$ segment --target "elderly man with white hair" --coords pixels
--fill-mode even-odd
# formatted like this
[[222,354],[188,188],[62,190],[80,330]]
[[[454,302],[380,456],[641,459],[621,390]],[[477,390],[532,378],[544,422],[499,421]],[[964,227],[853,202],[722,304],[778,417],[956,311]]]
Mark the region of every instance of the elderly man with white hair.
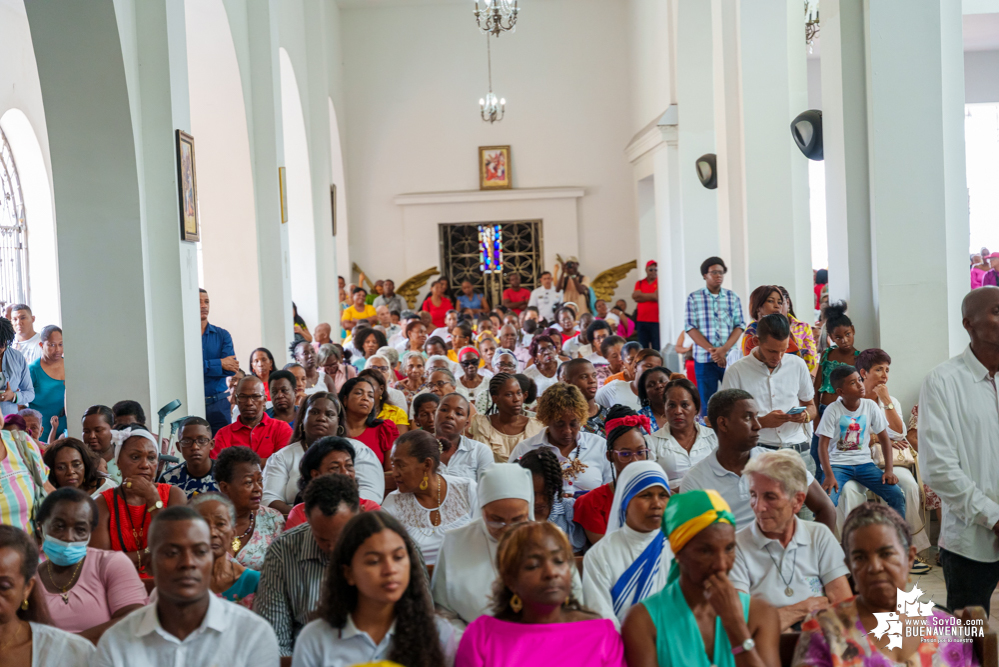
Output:
[[734,587],[761,598],[777,608],[783,631],[801,622],[807,614],[837,603],[853,596],[847,580],[848,571],[843,550],[828,527],[819,523],[803,520],[796,517],[805,500],[807,485],[806,469],[799,455],[791,448],[762,453],[749,460],[742,473],[749,481],[750,502],[756,518],[751,524],[738,530],[736,537],[736,560],[729,577]]
[[398,363],[398,354],[394,349],[383,347],[378,350],[376,354],[366,360],[365,369],[374,369],[380,372],[386,383],[387,394],[386,398],[387,402],[399,408],[408,413],[409,406],[404,393],[400,390],[393,387],[397,379],[394,372],[394,368]]

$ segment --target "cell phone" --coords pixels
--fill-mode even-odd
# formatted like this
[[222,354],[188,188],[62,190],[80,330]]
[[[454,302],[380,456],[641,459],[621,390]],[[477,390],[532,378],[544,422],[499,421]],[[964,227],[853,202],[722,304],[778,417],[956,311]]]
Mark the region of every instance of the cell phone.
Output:
[[789,410],[784,414],[788,415],[795,415],[805,411],[804,407],[799,406]]

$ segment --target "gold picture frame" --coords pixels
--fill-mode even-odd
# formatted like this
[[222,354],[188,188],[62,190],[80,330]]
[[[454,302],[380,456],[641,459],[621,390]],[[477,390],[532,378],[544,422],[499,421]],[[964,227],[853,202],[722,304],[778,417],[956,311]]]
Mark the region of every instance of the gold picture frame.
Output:
[[334,182],[331,186],[331,208],[332,230],[332,235],[336,238],[337,232],[337,187]]
[[200,224],[197,194],[195,143],[193,136],[179,129],[176,130],[179,202],[181,241],[196,242],[200,241]]
[[285,225],[288,221],[288,207],[287,186],[286,167],[279,167],[278,171],[279,181],[280,209],[281,223]]
[[480,190],[512,189],[511,146],[505,146],[479,146],[479,155]]

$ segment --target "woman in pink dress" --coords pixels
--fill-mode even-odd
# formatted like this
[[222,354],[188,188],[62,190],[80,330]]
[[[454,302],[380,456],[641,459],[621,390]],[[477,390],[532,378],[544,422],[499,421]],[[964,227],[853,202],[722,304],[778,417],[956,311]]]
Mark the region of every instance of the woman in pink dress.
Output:
[[575,662],[593,667],[625,667],[622,641],[611,620],[602,618],[579,603],[572,594],[571,577],[575,565],[570,544],[564,533],[551,522],[527,522],[510,529],[502,538],[497,550],[497,570],[499,575],[494,584],[492,615],[483,615],[470,624],[462,637],[455,659],[455,667],[481,667],[497,665],[516,665],[520,667],[543,667],[566,663],[567,656],[585,656],[585,660]]

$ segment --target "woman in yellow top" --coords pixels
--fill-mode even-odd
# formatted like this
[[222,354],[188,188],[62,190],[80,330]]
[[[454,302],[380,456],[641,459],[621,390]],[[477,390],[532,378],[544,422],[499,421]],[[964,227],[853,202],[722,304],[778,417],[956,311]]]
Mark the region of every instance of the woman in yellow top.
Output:
[[376,317],[376,311],[373,306],[365,303],[367,293],[365,289],[361,287],[354,287],[351,296],[351,305],[344,309],[341,320],[342,327],[350,332],[356,325],[357,320],[366,319],[374,324]]
[[393,422],[396,426],[400,434],[407,432],[410,428],[410,423],[406,411],[388,402],[387,384],[382,373],[372,368],[359,371],[358,377],[368,381],[373,387],[376,405],[379,406],[376,418]]

